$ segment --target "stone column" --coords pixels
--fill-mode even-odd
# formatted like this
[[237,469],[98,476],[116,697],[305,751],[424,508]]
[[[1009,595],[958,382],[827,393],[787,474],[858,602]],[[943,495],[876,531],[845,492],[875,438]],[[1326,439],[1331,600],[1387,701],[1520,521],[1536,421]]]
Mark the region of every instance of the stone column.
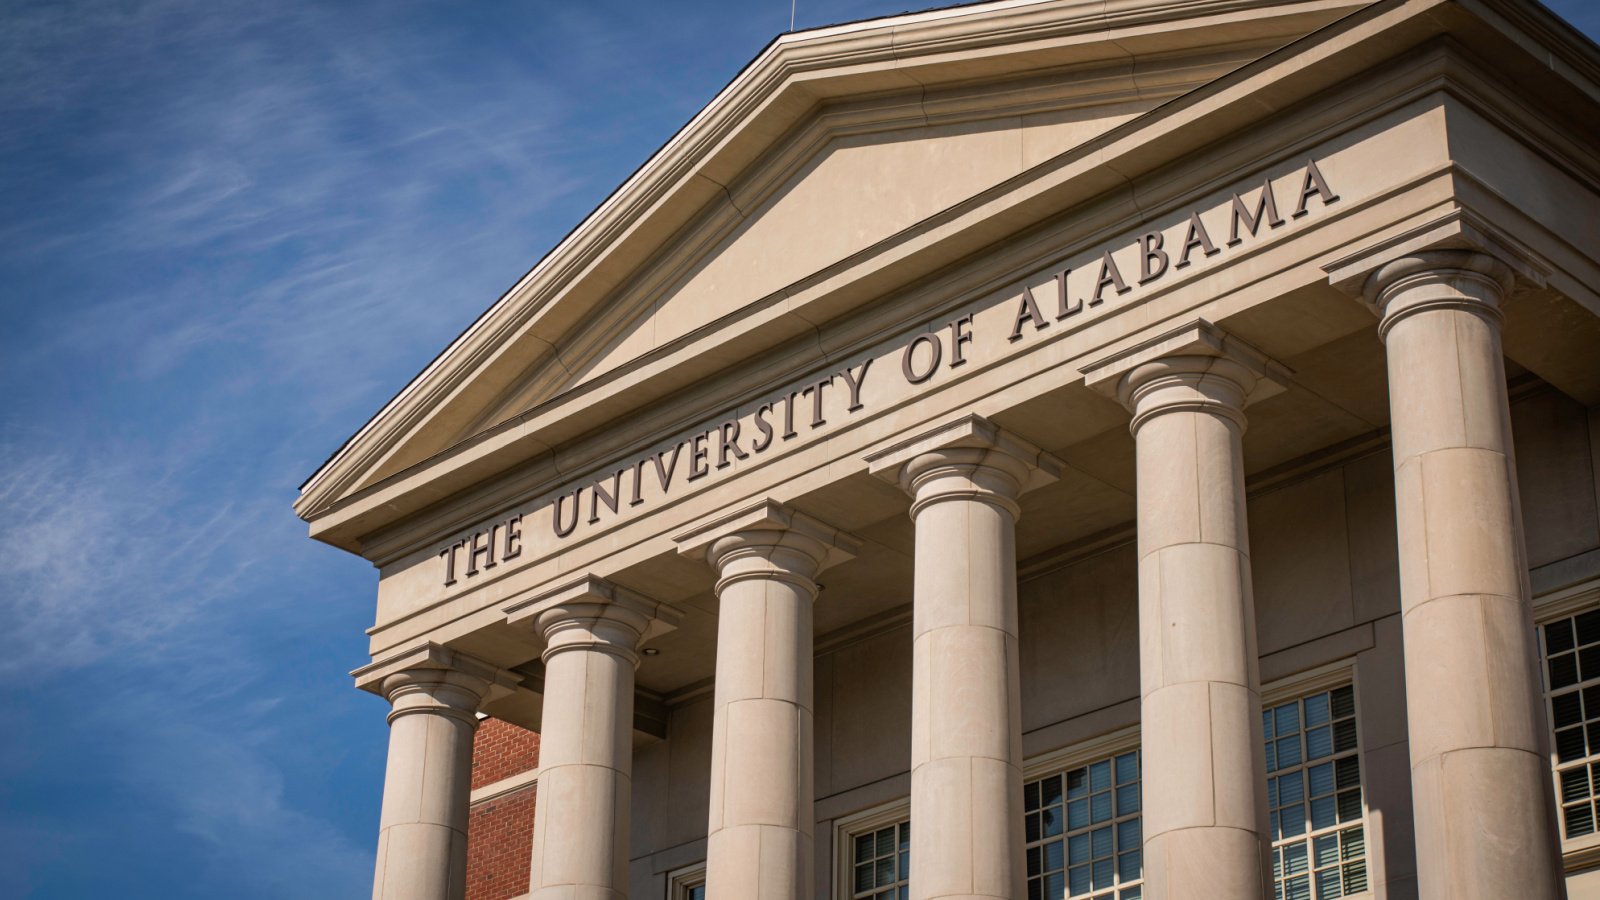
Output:
[[1543,710],[1500,335],[1502,300],[1512,284],[1512,269],[1488,254],[1446,249],[1403,257],[1378,266],[1366,280],[1365,297],[1382,319],[1378,331],[1386,346],[1396,487],[1402,614],[1419,888],[1423,900],[1472,900],[1561,897],[1562,881]]
[[1060,461],[979,417],[969,416],[867,457],[872,473],[901,485],[912,496],[911,515],[915,524],[912,750],[910,897],[915,898],[984,898],[1010,900],[1026,897],[1015,534],[1019,495],[1029,487],[1055,479]]
[[508,625],[534,629],[543,639],[545,675],[530,891],[534,900],[627,900],[634,692],[640,645],[646,639],[675,626],[681,617],[679,611],[594,576],[588,576],[506,609]]
[[1085,368],[1090,386],[1111,394],[1130,409],[1136,446],[1145,897],[1151,900],[1238,900],[1272,896],[1257,644],[1247,534],[1242,445],[1245,403],[1280,390],[1288,372],[1201,319]]
[[855,539],[775,502],[765,501],[676,539],[684,556],[709,562],[719,576],[715,589],[719,602],[707,859],[707,895],[714,900],[807,900],[814,896],[813,605],[819,589],[813,578],[826,566],[852,557],[860,545]]
[[388,719],[391,728],[381,812],[373,900],[462,900],[466,887],[466,840],[473,742],[479,705],[494,692],[508,691],[517,683],[514,676],[431,643],[403,656],[356,671],[358,686],[383,694],[393,706]]

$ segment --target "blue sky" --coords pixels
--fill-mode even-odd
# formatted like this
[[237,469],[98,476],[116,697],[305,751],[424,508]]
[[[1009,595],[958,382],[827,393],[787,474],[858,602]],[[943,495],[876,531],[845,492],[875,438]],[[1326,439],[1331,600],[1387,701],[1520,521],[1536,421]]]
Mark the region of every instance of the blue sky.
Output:
[[[369,893],[386,739],[383,702],[355,690],[345,672],[364,662],[376,577],[365,562],[311,541],[290,508],[300,481],[699,108],[789,21],[788,2],[663,3],[227,2],[216,0],[8,2],[0,12],[0,411],[0,765],[0,897],[349,898]],[[802,27],[897,12],[915,1],[801,0],[797,23]],[[1600,34],[1600,3],[1570,0],[1556,6],[1592,35]]]

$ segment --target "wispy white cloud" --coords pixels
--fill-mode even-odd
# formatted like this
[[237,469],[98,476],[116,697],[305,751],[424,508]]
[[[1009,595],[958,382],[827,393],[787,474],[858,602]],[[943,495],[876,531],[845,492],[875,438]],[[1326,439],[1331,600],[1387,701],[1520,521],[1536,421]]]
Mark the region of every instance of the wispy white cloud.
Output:
[[[98,662],[109,655],[150,660],[169,651],[174,640],[194,640],[205,608],[230,600],[254,559],[236,551],[242,535],[259,534],[275,512],[262,505],[252,509],[229,499],[210,507],[197,503],[176,510],[170,503],[184,460],[172,460],[178,468],[150,468],[133,455],[105,455],[89,450],[38,453],[14,443],[0,446],[6,466],[0,469],[0,545],[8,549],[0,558],[0,628],[12,638],[12,650],[0,659],[0,674],[38,680],[50,674]],[[127,447],[107,449],[126,454]]]

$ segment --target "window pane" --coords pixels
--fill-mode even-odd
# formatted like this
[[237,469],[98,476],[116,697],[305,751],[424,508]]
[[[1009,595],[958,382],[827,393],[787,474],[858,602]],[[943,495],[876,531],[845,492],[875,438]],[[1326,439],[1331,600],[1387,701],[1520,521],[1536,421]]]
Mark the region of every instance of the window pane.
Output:
[[1310,795],[1314,797],[1330,794],[1334,792],[1335,786],[1334,765],[1331,763],[1311,767],[1307,773]]
[[1318,830],[1337,824],[1335,797],[1330,796],[1314,799],[1311,803],[1311,829]]
[[1139,880],[1142,876],[1142,851],[1136,849],[1130,852],[1121,854],[1118,858],[1118,870],[1121,881],[1126,882]]
[[1112,796],[1109,792],[1092,795],[1090,803],[1092,822],[1096,824],[1107,821],[1112,817]]
[[1308,860],[1306,843],[1302,841],[1286,846],[1283,850],[1283,874],[1290,876],[1307,871]]
[[1586,680],[1600,677],[1600,646],[1592,646],[1581,649],[1578,654],[1579,659],[1580,677]]
[[1357,745],[1356,725],[1353,719],[1339,722],[1334,725],[1334,752],[1342,752],[1355,749]]
[[1053,776],[1039,781],[1039,791],[1041,806],[1049,806],[1059,804],[1062,799],[1062,780],[1060,776]]
[[1586,802],[1579,805],[1565,809],[1563,814],[1568,838],[1581,836],[1593,833],[1594,829],[1594,821],[1592,805]]
[[1558,689],[1578,683],[1577,661],[1575,654],[1569,653],[1550,658],[1547,662],[1547,669],[1549,677],[1549,688]]
[[1331,834],[1316,838],[1314,844],[1314,853],[1315,865],[1319,868],[1328,866],[1339,861],[1339,839],[1337,835]]
[[1353,687],[1347,685],[1330,692],[1332,711],[1334,718],[1341,718],[1354,715],[1355,711],[1353,693]]
[[1130,784],[1118,787],[1116,797],[1116,815],[1121,816],[1139,812],[1139,784]]
[[1296,735],[1292,737],[1278,740],[1276,744],[1278,769],[1286,768],[1297,765],[1301,762],[1300,749],[1300,737]]
[[1546,654],[1550,655],[1573,649],[1575,645],[1573,637],[1572,623],[1570,619],[1564,619],[1544,626]]
[[1090,767],[1090,791],[1102,791],[1111,787],[1111,762],[1107,760],[1096,763]]
[[895,883],[895,867],[893,858],[879,860],[876,867],[876,886],[880,887],[891,886]]
[[1559,761],[1566,762],[1581,758],[1585,755],[1584,729],[1580,726],[1568,729],[1556,731],[1556,748]]
[[1574,617],[1577,642],[1579,646],[1600,642],[1600,610],[1593,610]]
[[1305,700],[1305,708],[1306,726],[1309,727],[1327,724],[1330,720],[1330,697],[1325,694],[1319,694]]
[[1588,798],[1590,790],[1590,782],[1589,775],[1585,768],[1564,771],[1560,773],[1561,799],[1563,803],[1567,803]]
[[1364,830],[1360,828],[1352,828],[1339,833],[1342,848],[1341,859],[1350,860],[1364,856]]
[[1297,702],[1280,706],[1274,710],[1275,730],[1278,735],[1293,734],[1299,732],[1299,704]]
[[1346,865],[1343,870],[1344,876],[1344,887],[1346,894],[1356,893],[1367,889],[1366,865],[1364,861]]
[[1333,753],[1333,731],[1328,727],[1321,727],[1306,733],[1306,743],[1307,759],[1314,760],[1326,757]]
[[1138,762],[1138,755],[1135,751],[1116,757],[1116,784],[1121,785],[1126,785],[1137,781],[1139,777]]
[[1057,840],[1044,846],[1043,861],[1043,871],[1058,871],[1064,868],[1064,842]]
[[1119,823],[1118,828],[1117,842],[1119,849],[1127,850],[1139,848],[1142,844],[1141,825],[1139,818],[1135,818],[1130,820]]

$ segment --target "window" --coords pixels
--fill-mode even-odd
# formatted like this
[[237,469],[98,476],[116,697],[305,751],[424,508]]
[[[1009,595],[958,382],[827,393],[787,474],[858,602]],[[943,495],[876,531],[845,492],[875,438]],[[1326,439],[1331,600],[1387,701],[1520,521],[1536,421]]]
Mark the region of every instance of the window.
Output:
[[857,900],[907,900],[910,838],[910,822],[907,820],[852,835],[851,880],[851,899]]
[[1140,900],[1142,867],[1139,752],[1135,749],[1027,783],[1024,788],[1027,850],[1028,900],[1063,900],[1067,898],[1090,898],[1094,900]]
[[1347,896],[1367,890],[1363,796],[1353,687],[1349,684],[1265,708],[1263,717],[1275,900],[1322,900]]
[[1564,840],[1596,833],[1596,787],[1600,785],[1600,608],[1548,622],[1540,629],[1550,720],[1554,729],[1553,752],[1561,824]]

